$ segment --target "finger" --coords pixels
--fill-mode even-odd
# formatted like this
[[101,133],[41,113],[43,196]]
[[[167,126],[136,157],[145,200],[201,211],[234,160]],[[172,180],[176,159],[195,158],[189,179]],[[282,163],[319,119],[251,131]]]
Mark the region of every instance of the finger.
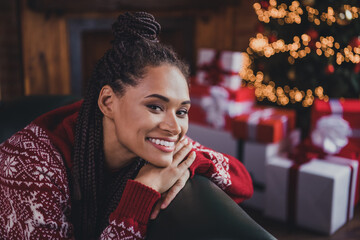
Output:
[[190,176],[190,175],[189,171],[186,171],[170,190],[168,191],[166,196],[164,200],[161,205],[161,209],[164,209],[168,207],[168,206],[173,200],[181,190],[182,190]]
[[192,145],[193,144],[189,143],[186,145],[181,149],[174,155],[173,163],[176,165],[180,164],[190,152],[192,149]]
[[159,201],[154,208],[151,214],[150,219],[152,220],[156,219],[156,218],[158,215],[160,211],[161,205],[160,201]]
[[196,157],[196,155],[195,151],[192,151],[189,155],[184,161],[180,163],[178,167],[180,171],[184,171],[188,169],[192,164],[194,161]]
[[150,219],[152,220],[156,219],[161,209],[162,202],[164,201],[164,197],[165,199],[167,194],[164,193],[161,198],[157,203],[153,209],[152,213],[151,214]]
[[185,137],[180,141],[179,141],[175,148],[173,155],[174,153],[174,155],[181,149],[188,144],[188,139],[189,138]]

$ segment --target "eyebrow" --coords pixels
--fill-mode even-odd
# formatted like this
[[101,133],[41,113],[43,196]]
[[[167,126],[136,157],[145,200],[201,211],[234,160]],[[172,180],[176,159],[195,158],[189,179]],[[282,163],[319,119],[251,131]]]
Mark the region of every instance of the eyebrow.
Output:
[[[145,97],[146,98],[158,98],[166,102],[169,102],[170,101],[169,98],[166,97],[162,95],[158,94],[152,94]],[[182,105],[191,104],[191,101],[189,100],[185,101],[184,101],[181,103]]]

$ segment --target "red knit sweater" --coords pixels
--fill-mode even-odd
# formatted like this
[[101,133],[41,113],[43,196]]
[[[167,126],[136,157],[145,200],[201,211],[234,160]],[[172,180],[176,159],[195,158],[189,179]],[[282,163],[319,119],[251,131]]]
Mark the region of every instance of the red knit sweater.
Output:
[[[71,203],[66,167],[71,168],[71,155],[74,139],[74,128],[81,101],[77,103],[60,108],[43,115],[0,145],[0,239],[73,239],[73,227],[70,221]],[[101,235],[100,239],[144,239],[151,211],[156,201],[160,199],[160,194],[154,190],[133,180],[128,180],[118,207],[109,217],[109,224]],[[202,174],[213,181],[238,203],[252,196],[253,191],[251,179],[243,165],[236,159],[230,156],[219,153],[204,147],[194,142],[194,149],[196,153],[196,160],[190,168],[191,174]]]

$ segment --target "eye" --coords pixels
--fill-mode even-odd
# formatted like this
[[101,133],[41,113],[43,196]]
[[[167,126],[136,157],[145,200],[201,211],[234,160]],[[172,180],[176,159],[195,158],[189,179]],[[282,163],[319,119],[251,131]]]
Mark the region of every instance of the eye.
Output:
[[161,111],[163,110],[161,106],[153,104],[149,104],[148,106],[147,104],[147,108],[149,108],[151,110],[156,112]]
[[188,110],[186,109],[182,109],[177,111],[177,115],[181,117],[185,117],[188,113]]

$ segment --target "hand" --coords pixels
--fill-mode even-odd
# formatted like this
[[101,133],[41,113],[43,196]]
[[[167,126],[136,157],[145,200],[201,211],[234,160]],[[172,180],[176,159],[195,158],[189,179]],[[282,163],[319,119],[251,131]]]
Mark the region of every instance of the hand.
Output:
[[189,153],[191,151],[192,147],[191,143],[188,143],[187,137],[185,139],[179,142],[174,152],[173,160],[171,164],[167,167],[163,168],[157,167],[151,164],[148,164],[141,168],[137,176],[134,180],[139,182],[147,186],[152,188],[162,194],[168,191],[171,187],[175,185],[177,181],[181,178],[195,160],[195,152],[192,152],[185,160],[185,158]]
[[160,211],[168,207],[168,206],[172,201],[185,185],[190,176],[190,171],[185,171],[185,172],[178,180],[167,192],[163,193],[161,199],[158,201],[151,214],[150,219],[155,220],[158,215]]

